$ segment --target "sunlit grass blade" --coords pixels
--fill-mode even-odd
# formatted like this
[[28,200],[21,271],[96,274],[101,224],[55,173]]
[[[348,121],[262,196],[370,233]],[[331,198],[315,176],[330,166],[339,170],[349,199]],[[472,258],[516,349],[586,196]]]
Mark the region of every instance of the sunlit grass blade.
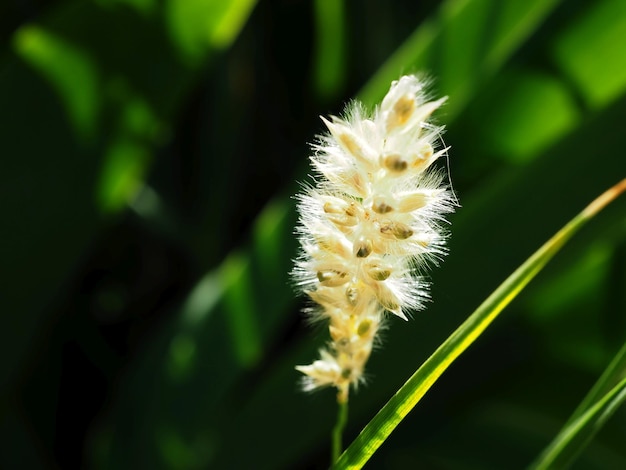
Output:
[[555,468],[566,468],[578,455],[591,440],[596,433],[626,399],[626,378],[624,378],[599,401],[580,416],[564,428],[544,451],[537,460],[530,468],[534,470],[539,470]]
[[472,344],[501,312],[575,233],[583,225],[620,194],[626,190],[626,178],[596,199],[549,240],[500,285],[440,347],[436,350],[396,393],[362,431],[342,455],[333,468],[339,469],[348,468],[361,468],[369,459],[402,420],[413,408],[454,360]]

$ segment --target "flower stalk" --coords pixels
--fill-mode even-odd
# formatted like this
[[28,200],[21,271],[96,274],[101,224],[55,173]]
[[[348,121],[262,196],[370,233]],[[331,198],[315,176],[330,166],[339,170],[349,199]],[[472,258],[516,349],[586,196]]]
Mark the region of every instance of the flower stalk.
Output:
[[348,415],[348,402],[346,401],[338,403],[338,411],[337,420],[332,433],[332,458],[331,462],[334,463],[338,460],[343,450],[342,441],[343,432],[347,423]]
[[445,102],[445,98],[429,101],[424,93],[424,83],[414,76],[404,76],[394,83],[378,108],[369,116],[357,102],[351,105],[343,118],[322,119],[328,130],[313,147],[312,165],[316,172],[315,186],[309,186],[298,196],[299,224],[297,230],[302,250],[293,271],[297,284],[315,304],[307,311],[312,321],[327,320],[331,341],[320,352],[320,358],[311,364],[295,367],[304,374],[303,387],[307,391],[329,386],[336,388],[340,412],[338,424],[339,442],[350,390],[363,382],[365,365],[378,340],[377,334],[384,325],[386,311],[406,321],[411,312],[420,309],[428,296],[428,284],[423,277],[423,269],[441,259],[445,252],[444,215],[453,209],[453,195],[445,183],[447,179],[445,172],[434,168],[433,163],[447,152],[447,148],[435,149],[444,128],[430,124],[430,115]]

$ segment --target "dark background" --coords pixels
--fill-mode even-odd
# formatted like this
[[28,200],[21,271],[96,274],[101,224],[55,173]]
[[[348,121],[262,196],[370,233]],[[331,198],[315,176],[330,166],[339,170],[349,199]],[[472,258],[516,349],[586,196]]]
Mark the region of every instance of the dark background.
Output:
[[[0,458],[1,468],[326,468],[335,409],[333,393],[301,394],[293,366],[310,362],[327,333],[305,325],[288,276],[295,250],[293,195],[307,178],[308,143],[322,130],[319,114],[339,114],[345,102],[356,96],[372,107],[402,73],[423,71],[433,77],[433,94],[450,96],[437,118],[448,126],[449,172],[462,206],[452,218],[450,256],[432,273],[433,303],[407,323],[393,319],[368,367],[369,383],[353,395],[346,441],[350,441],[409,375],[511,271],[598,194],[626,175],[624,123],[626,119],[626,10],[621,0],[583,1],[261,1],[256,4],[232,1],[8,1],[0,4],[0,199],[1,203]],[[547,445],[626,339],[626,204],[620,200],[591,222],[467,353],[457,361],[375,455],[371,468],[524,468]],[[625,413],[620,409],[581,457],[578,468],[624,468]]]

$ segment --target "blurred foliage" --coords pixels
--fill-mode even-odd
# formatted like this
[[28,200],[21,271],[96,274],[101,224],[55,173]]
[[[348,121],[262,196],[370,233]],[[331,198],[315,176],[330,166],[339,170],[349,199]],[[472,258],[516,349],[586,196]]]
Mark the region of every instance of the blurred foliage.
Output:
[[[298,391],[294,364],[310,362],[326,334],[304,325],[287,276],[296,247],[292,195],[307,177],[307,145],[322,128],[317,115],[340,112],[345,101],[357,95],[371,107],[401,73],[423,71],[433,77],[433,92],[450,95],[448,104],[438,117],[448,128],[445,140],[452,148],[448,166],[462,206],[452,219],[451,255],[432,274],[434,302],[407,324],[393,321],[369,365],[370,383],[352,398],[347,443],[431,352],[504,278],[591,199],[626,175],[623,124],[626,120],[626,8],[622,0],[489,0],[310,2],[228,0],[39,0],[32,2],[10,0],[0,4],[0,154],[2,249],[0,396],[1,468],[325,468],[336,404],[330,391],[307,396]],[[626,202],[614,203],[577,236],[485,335],[449,370],[370,461],[371,468],[521,468],[533,461],[555,436],[626,340]],[[625,468],[626,411],[621,407],[575,462],[574,468]]]
[[577,419],[563,429],[541,455],[536,463],[531,468],[543,469],[556,468],[568,468],[604,424],[626,400],[626,378],[624,378],[611,390],[597,401]]

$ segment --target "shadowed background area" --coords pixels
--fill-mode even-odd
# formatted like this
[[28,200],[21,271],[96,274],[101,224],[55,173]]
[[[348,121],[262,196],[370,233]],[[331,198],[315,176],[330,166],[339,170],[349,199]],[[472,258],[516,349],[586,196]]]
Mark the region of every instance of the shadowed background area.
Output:
[[[436,119],[447,126],[445,142],[452,147],[447,165],[462,207],[451,218],[450,255],[431,274],[433,303],[407,323],[393,317],[367,368],[369,383],[352,396],[346,442],[350,441],[403,382],[511,271],[598,194],[626,175],[626,55],[626,4],[620,0],[578,1],[574,0],[314,1],[198,0],[7,0],[0,4],[0,197],[2,212],[0,227],[0,427],[2,468],[192,469],[213,468],[327,468],[336,405],[332,391],[301,394],[294,365],[312,362],[328,333],[306,325],[288,276],[296,252],[294,200],[300,182],[307,181],[309,144],[324,129],[318,115],[339,114],[348,100],[357,97],[371,108],[402,73],[422,71],[433,77],[433,94],[450,96]],[[440,380],[374,456],[371,468],[524,468],[547,445],[626,340],[626,202],[620,199],[589,224]],[[626,410],[619,409],[573,467],[587,469],[626,468]]]

